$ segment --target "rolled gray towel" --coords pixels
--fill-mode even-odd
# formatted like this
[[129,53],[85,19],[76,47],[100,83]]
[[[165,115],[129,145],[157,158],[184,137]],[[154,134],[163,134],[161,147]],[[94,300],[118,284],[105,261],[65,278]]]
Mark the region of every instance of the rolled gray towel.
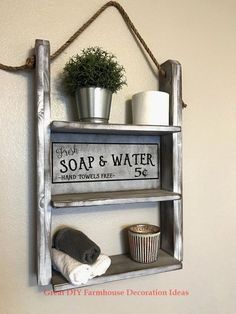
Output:
[[54,247],[59,250],[67,254],[73,258],[83,263],[88,264],[93,264],[97,259],[101,252],[99,247],[82,232],[78,230],[67,227],[59,230],[54,236]]

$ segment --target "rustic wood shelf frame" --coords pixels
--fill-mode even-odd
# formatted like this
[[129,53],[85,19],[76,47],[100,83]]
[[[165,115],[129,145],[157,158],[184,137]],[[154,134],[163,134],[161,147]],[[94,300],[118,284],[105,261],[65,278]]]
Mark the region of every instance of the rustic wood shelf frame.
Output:
[[[107,205],[121,203],[146,202],[160,202],[161,234],[161,247],[159,259],[156,263],[148,264],[136,263],[124,254],[112,256],[112,264],[105,275],[91,280],[87,285],[98,284],[111,281],[164,272],[182,268],[183,249],[182,226],[182,134],[181,130],[182,116],[181,73],[181,66],[178,62],[169,60],[160,66],[165,70],[166,76],[160,76],[160,89],[170,94],[170,126],[144,126],[111,124],[105,125],[57,121],[51,122],[50,115],[50,46],[48,41],[42,40],[36,40],[35,50],[36,60],[36,101],[37,123],[36,129],[37,143],[37,237],[38,259],[38,285],[45,285],[52,284],[55,291],[74,288],[57,272],[52,273],[51,258],[51,210],[60,210],[60,208],[74,207],[76,209],[83,206],[100,205]],[[94,134],[135,135],[160,136],[161,154],[161,188],[149,190],[117,191],[111,193],[89,193],[52,195],[51,189],[52,185],[51,170],[51,137],[52,133]]]

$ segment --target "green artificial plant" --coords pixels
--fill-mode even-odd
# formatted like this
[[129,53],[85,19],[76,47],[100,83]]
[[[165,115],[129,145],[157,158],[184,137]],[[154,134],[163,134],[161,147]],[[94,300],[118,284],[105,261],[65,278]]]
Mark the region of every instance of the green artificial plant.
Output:
[[80,55],[78,54],[69,59],[64,68],[62,76],[63,84],[67,93],[74,95],[77,88],[88,87],[97,87],[104,88],[109,90],[113,93],[115,93],[123,87],[123,85],[127,85],[126,80],[124,67],[118,64],[116,57],[113,54],[103,50],[99,47],[90,47],[86,49],[83,49]]

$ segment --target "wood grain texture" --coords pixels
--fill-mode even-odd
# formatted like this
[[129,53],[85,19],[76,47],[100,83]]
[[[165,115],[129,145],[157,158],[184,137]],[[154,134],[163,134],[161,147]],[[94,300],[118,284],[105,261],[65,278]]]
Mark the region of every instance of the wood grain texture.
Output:
[[[161,168],[162,178],[161,177],[162,185],[162,189],[165,189],[173,191],[182,195],[182,133],[163,136],[161,139],[162,155],[162,164]],[[182,199],[164,203],[161,204],[161,228],[162,232],[161,245],[162,249],[175,256],[178,260],[182,260],[183,256],[183,238],[182,215],[183,217],[182,208]],[[161,65],[166,73],[165,77],[162,76],[160,80],[160,90],[168,92],[170,96],[170,124],[181,127],[182,123],[182,82],[181,65],[176,61],[170,60]]]
[[[71,207],[79,208],[84,206],[118,204],[140,202],[161,202],[161,231],[162,235],[160,257],[156,263],[148,264],[142,264],[134,262],[126,255],[112,256],[112,266],[104,276],[90,280],[88,285],[92,285],[117,280],[158,273],[182,268],[182,198],[182,136],[181,132],[182,112],[181,79],[181,65],[175,61],[168,61],[162,65],[167,75],[160,79],[160,90],[168,92],[170,96],[170,120],[171,126],[150,126],[110,124],[106,125],[75,122],[50,122],[50,87],[49,42],[37,39],[35,48],[36,58],[36,93],[37,115],[37,210],[38,221],[37,225],[38,243],[38,285],[48,285],[52,281],[56,291],[74,288],[76,286],[69,285],[60,274],[55,273],[52,280],[51,257],[50,258],[51,243],[51,205],[56,209]],[[153,135],[161,137],[161,178],[162,190],[157,189],[117,191],[111,192],[76,193],[58,194],[51,196],[51,181],[50,130],[54,136],[61,135],[77,136],[78,132],[85,137],[93,135],[106,137],[111,134],[115,136],[138,135],[150,137]]]
[[159,249],[159,257],[157,262],[146,264],[136,262],[131,260],[129,256],[124,254],[112,256],[111,257],[112,262],[110,267],[105,274],[99,277],[89,280],[87,284],[76,286],[69,283],[67,281],[62,275],[55,271],[53,271],[52,283],[54,291],[59,291],[78,288],[104,283],[112,281],[127,279],[147,275],[151,275],[159,273],[164,272],[170,271],[182,268],[182,264],[176,259],[165,252]]
[[178,126],[164,126],[142,125],[136,125],[114,124],[96,124],[77,122],[53,121],[51,124],[51,128],[52,132],[73,133],[81,133],[112,134],[121,134],[144,135],[159,135],[180,132],[181,128]]
[[[160,139],[160,135],[148,135],[144,133],[146,135],[138,134],[110,134],[107,129],[107,133],[72,133],[51,133],[51,139],[52,143],[87,143],[86,150],[87,152],[91,144],[100,144],[104,153],[111,149],[112,144],[116,143],[120,154],[126,145],[128,144],[134,147],[141,144],[152,144],[158,145],[158,161],[156,171],[157,169],[157,179],[147,180],[112,180],[97,182],[92,182],[93,179],[88,181],[82,180],[85,182],[74,183],[71,181],[68,183],[63,182],[59,183],[52,183],[52,195],[61,194],[90,193],[94,192],[113,191],[130,190],[153,189],[160,189],[160,182],[159,178],[160,168],[160,148],[159,150]],[[105,169],[107,167],[103,167],[103,169],[99,169],[98,175],[102,178],[102,173],[108,173]],[[138,163],[135,167],[129,167],[129,173],[135,172],[135,168],[138,167]],[[108,155],[107,164],[113,164],[112,157]],[[80,174],[84,174],[82,169],[75,173],[78,179]],[[52,151],[53,159],[55,159],[55,154],[53,149]],[[95,157],[95,164],[97,159],[99,157]],[[146,168],[146,164],[141,166]],[[126,177],[126,172],[122,172]],[[113,167],[114,170],[118,167]],[[140,152],[144,150],[142,148]]]
[[50,283],[51,279],[51,259],[50,255],[51,241],[50,233],[51,225],[51,212],[50,201],[51,197],[50,170],[50,68],[49,64],[50,48],[48,41],[36,40],[35,52],[36,56],[36,70],[35,74],[36,88],[36,101],[37,123],[36,131],[37,151],[37,237],[38,259],[37,268],[38,266],[38,285],[46,285]]
[[155,189],[148,190],[130,190],[126,191],[106,192],[88,193],[72,194],[52,195],[52,206],[56,208],[78,207],[85,206],[105,205],[122,204],[126,203],[154,202],[161,201],[176,200],[182,197],[177,193]]

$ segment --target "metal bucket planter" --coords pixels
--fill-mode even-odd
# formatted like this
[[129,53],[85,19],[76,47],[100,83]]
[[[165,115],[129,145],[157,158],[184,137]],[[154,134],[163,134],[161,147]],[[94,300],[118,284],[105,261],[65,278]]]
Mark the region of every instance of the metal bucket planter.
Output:
[[87,87],[82,88],[78,88],[76,91],[76,100],[79,116],[79,120],[83,122],[96,123],[102,123],[107,124],[109,119],[110,111],[112,96],[112,92],[106,89],[97,87]]
[[135,261],[142,263],[151,263],[157,261],[158,257],[159,244],[160,240],[160,227],[152,225],[146,224],[139,224],[128,227],[128,234],[131,258]]

